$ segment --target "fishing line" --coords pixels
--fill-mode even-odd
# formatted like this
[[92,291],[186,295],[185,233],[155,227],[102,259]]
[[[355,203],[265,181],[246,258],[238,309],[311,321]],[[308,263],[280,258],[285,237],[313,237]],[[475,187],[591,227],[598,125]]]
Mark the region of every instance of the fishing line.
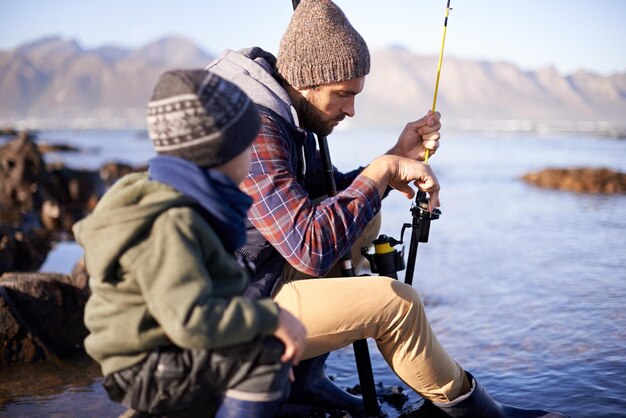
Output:
[[[448,20],[449,15],[452,10],[450,7],[450,0],[448,0],[446,8],[443,29],[442,41],[440,51],[436,79],[433,102],[432,105],[432,113],[434,113],[436,109],[436,105],[441,71],[443,55],[446,36]],[[426,149],[424,162],[428,165],[429,153],[429,149]]]

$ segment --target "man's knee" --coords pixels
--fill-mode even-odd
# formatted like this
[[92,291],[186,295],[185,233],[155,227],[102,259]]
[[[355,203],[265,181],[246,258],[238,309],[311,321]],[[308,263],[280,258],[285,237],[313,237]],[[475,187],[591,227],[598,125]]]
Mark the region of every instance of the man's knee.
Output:
[[424,312],[423,304],[417,291],[412,286],[398,280],[382,276],[379,276],[379,281],[381,285],[372,288],[372,292],[375,294],[380,306],[385,306],[392,307],[388,314],[396,318],[420,315]]
[[421,303],[421,299],[416,289],[412,286],[401,281],[397,280],[393,280],[392,286],[392,290],[396,295],[404,300],[412,302],[416,302]]
[[364,280],[372,280],[372,284],[370,287],[379,297],[386,298],[393,300],[399,300],[411,303],[421,304],[421,300],[419,295],[415,288],[399,280],[385,276],[374,276],[370,278],[364,278]]

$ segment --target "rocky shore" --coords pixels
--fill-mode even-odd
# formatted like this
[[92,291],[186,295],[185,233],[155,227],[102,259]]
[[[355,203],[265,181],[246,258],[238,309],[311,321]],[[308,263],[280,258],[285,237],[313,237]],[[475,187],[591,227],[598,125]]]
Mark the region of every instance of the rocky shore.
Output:
[[42,150],[53,151],[78,152],[75,148],[65,145],[38,144],[36,136],[28,132],[5,131],[2,134],[13,139],[0,146],[0,272],[13,271],[36,271],[40,268],[53,244],[60,241],[73,239],[71,228],[76,221],[82,218],[91,211],[106,189],[122,176],[130,172],[145,169],[141,167],[136,168],[114,162],[105,164],[98,171],[78,170],[58,164],[45,164]]
[[74,223],[88,214],[107,188],[125,174],[142,169],[113,162],[104,165],[97,171],[77,170],[57,164],[49,165],[44,162],[43,153],[49,151],[78,152],[75,148],[60,144],[39,145],[34,133],[3,130],[0,134],[8,139],[0,148],[0,367],[29,363],[67,356],[82,351],[82,341],[87,334],[82,319],[84,305],[88,296],[88,277],[81,262],[76,265],[71,275],[37,273],[55,242],[73,240],[72,227]]

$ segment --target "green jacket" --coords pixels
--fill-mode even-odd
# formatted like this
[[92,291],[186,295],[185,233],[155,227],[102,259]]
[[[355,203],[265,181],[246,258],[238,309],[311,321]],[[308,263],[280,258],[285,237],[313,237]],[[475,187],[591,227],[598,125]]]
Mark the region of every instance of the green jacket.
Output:
[[232,345],[248,341],[259,335],[272,334],[278,325],[278,307],[269,299],[253,301],[240,297],[248,282],[248,276],[231,254],[224,249],[218,236],[189,199],[167,185],[148,180],[146,173],[128,175],[116,183],[100,201],[92,214],[74,226],[75,238],[84,249],[86,266],[90,276],[91,295],[85,309],[85,323],[90,332],[85,341],[86,352],[99,362],[105,375],[136,364],[158,346],[173,345],[191,349],[208,349]]

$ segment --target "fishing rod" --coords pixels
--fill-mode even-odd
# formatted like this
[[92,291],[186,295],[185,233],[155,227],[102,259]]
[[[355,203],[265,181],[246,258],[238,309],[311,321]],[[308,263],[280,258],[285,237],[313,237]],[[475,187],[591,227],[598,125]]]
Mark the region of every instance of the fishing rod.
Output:
[[[432,106],[432,113],[434,113],[436,109],[437,97],[441,71],[444,48],[447,30],[448,19],[449,15],[452,10],[450,7],[450,0],[448,0],[447,3],[443,28],[442,42],[441,44],[436,78],[433,101]],[[429,154],[429,149],[426,149],[425,154],[424,162],[428,164]]]
[[[403,224],[400,241],[385,235],[380,235],[374,242],[374,253],[370,254],[366,247],[360,252],[369,261],[371,271],[388,277],[397,278],[397,272],[406,268],[405,279],[406,284],[412,285],[419,242],[428,242],[431,221],[439,218],[442,212],[438,209],[429,210],[429,198],[425,192],[418,190],[410,210],[412,214],[412,222]],[[437,98],[449,15],[452,10],[450,6],[450,0],[447,0],[443,30],[442,40],[439,57],[432,107],[433,114],[436,109]],[[400,251],[393,247],[403,243],[404,234],[406,229],[412,229],[408,258],[406,266],[404,262],[404,246]],[[424,162],[428,165],[429,149],[426,148]]]
[[[412,285],[418,247],[419,242],[428,242],[430,226],[430,222],[439,218],[441,214],[441,210],[434,208],[431,212],[429,209],[429,199],[424,191],[419,190],[416,194],[414,203],[411,208],[412,220],[411,224],[404,224],[401,231],[401,237],[400,242],[403,242],[404,231],[409,227],[412,231],[406,270],[405,275],[405,284]],[[435,113],[444,49],[449,15],[452,10],[450,6],[450,0],[447,0],[443,29],[442,41],[440,51],[433,99],[432,108],[432,112]],[[426,149],[424,162],[428,165],[429,153],[429,149]]]
[[[404,234],[406,229],[412,229],[404,282],[412,286],[419,242],[428,243],[431,220],[439,219],[441,212],[437,207],[429,211],[429,198],[425,192],[418,190],[410,210],[412,215],[412,222],[403,224],[401,231],[401,236],[400,240],[382,238],[384,245],[377,248],[375,243],[375,252],[367,258],[376,268],[390,271],[386,275],[397,278],[397,272],[405,268],[404,261],[404,249],[397,251],[393,246],[403,243]],[[450,0],[447,0],[443,31],[432,107],[432,112],[435,113],[443,56],[449,13],[451,13]],[[426,149],[424,162],[428,165],[429,149]]]
[[[365,339],[353,341],[353,347],[363,402],[365,414],[370,417],[379,417],[381,413],[377,398],[371,362],[368,345]],[[327,186],[329,197],[337,196],[337,189],[334,177],[330,153],[326,136],[316,134],[320,151],[321,160]],[[340,260],[340,268],[343,277],[352,277],[356,276],[351,256],[351,249],[347,248]],[[299,4],[301,0],[292,0],[293,11]]]
[[[400,241],[382,234],[374,242],[374,254],[369,254],[366,247],[362,251],[362,255],[368,259],[371,271],[393,278],[397,278],[397,272],[403,270],[406,266],[405,283],[412,285],[418,247],[419,242],[428,242],[430,222],[440,218],[441,210],[435,208],[430,212],[429,207],[429,198],[425,192],[418,190],[410,210],[412,214],[412,222],[403,224]],[[447,0],[443,30],[442,40],[439,57],[432,107],[432,112],[435,113],[447,29],[449,13],[453,10],[450,6],[450,0]],[[408,259],[405,267],[404,260],[404,248],[399,251],[393,247],[403,243],[404,232],[407,228],[412,230]],[[426,148],[424,162],[428,164],[430,150]]]

